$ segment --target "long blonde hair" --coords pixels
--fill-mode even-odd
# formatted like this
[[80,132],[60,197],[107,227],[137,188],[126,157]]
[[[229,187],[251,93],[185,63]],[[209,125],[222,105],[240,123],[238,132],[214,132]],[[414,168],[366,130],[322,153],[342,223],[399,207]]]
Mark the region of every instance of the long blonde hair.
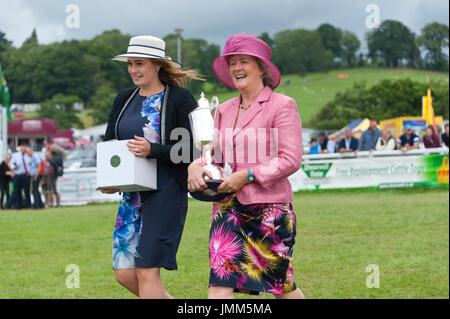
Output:
[[205,81],[205,79],[199,73],[197,70],[189,69],[191,70],[183,70],[174,66],[175,65],[165,60],[155,60],[159,63],[161,67],[159,71],[159,78],[161,82],[172,86],[181,87],[186,87],[186,79],[189,79]]

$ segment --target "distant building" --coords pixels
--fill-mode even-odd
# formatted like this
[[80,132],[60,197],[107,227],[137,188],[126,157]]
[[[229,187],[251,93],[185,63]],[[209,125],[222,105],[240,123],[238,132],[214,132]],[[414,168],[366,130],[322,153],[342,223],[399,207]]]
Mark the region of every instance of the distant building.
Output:
[[13,150],[22,143],[29,143],[35,151],[41,151],[47,142],[54,143],[66,149],[74,147],[73,130],[57,130],[57,121],[52,119],[38,118],[34,118],[32,119],[24,119],[8,122],[8,142]]
[[[36,112],[40,110],[40,104],[38,103],[29,103],[25,104],[21,103],[13,103],[15,104],[11,104],[11,112],[20,112],[24,113],[31,112]],[[78,102],[73,104],[73,109],[77,111],[81,111],[84,110],[84,103]]]

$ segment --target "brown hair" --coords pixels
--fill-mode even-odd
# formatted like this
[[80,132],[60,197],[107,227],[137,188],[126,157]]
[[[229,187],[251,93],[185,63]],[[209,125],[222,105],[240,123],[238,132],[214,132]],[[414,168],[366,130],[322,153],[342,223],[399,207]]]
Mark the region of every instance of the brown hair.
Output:
[[183,70],[174,66],[173,64],[167,61],[163,60],[157,60],[154,62],[159,63],[161,67],[159,71],[159,77],[160,81],[164,83],[172,86],[181,87],[186,87],[186,79],[189,79],[205,81],[205,79],[195,70]]
[[262,81],[264,86],[269,86],[273,91],[274,89],[274,85],[272,77],[266,64],[257,58],[255,58],[257,62],[260,69],[263,73]]
[[434,134],[435,132],[433,125],[429,125],[425,128],[427,129],[431,129],[431,130]]

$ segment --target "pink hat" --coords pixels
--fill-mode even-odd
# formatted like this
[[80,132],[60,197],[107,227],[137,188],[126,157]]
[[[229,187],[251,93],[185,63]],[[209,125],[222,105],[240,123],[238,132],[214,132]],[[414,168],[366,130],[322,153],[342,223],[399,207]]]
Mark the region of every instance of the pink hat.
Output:
[[259,59],[267,66],[273,81],[273,87],[275,88],[279,85],[281,77],[279,70],[270,60],[272,56],[272,50],[264,41],[254,36],[243,33],[239,33],[230,37],[226,42],[222,52],[222,56],[216,58],[213,62],[212,67],[215,74],[218,79],[227,86],[235,90],[237,90],[233,83],[229,68],[229,64],[228,60],[229,56],[239,54],[252,56]]

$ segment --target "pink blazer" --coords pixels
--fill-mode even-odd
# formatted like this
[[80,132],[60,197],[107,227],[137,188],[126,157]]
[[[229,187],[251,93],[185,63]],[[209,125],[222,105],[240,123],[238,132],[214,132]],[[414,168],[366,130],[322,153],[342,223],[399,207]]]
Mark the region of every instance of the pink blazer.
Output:
[[287,178],[301,167],[302,159],[302,127],[297,105],[293,99],[284,95],[274,92],[266,86],[252,105],[242,116],[234,129],[233,129],[239,110],[240,97],[231,99],[220,105],[215,124],[216,130],[213,145],[214,154],[213,159],[216,164],[223,167],[225,163],[230,163],[233,172],[252,168],[255,178],[255,182],[244,185],[235,195],[241,204],[292,202],[293,198],[291,185]]

